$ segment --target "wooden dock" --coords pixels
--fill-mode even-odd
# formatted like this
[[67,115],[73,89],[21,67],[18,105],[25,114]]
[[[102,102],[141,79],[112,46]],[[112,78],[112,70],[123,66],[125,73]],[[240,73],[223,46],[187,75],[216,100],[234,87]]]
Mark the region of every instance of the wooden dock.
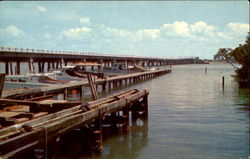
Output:
[[[44,87],[29,89],[20,89],[12,91],[4,91],[0,100],[0,158],[18,157],[27,151],[39,158],[48,158],[48,147],[52,142],[54,145],[60,136],[78,128],[82,129],[88,141],[84,143],[91,151],[100,152],[102,149],[102,129],[103,125],[110,127],[114,130],[120,128],[124,134],[129,130],[129,124],[131,119],[133,121],[139,118],[147,118],[148,114],[148,103],[147,98],[149,93],[146,89],[140,91],[135,89],[122,92],[105,98],[99,99],[95,88],[100,85],[103,91],[107,88],[115,88],[119,85],[138,82],[156,77],[163,74],[170,73],[172,69],[157,70],[110,77],[103,79],[98,79],[94,82],[91,76],[89,82],[83,81],[70,82],[65,84],[60,84]],[[87,102],[79,101],[68,101],[68,91],[75,90],[79,90],[81,100],[83,97],[83,87],[89,87],[93,88],[92,93],[94,101]],[[60,94],[64,94],[64,100],[53,100],[52,97]]]
[[[64,134],[76,128],[87,127],[92,133],[92,146],[94,150],[99,151],[102,149],[102,127],[103,123],[107,124],[111,127],[117,128],[120,125],[124,131],[127,131],[129,126],[129,120],[135,119],[140,117],[144,118],[148,116],[148,106],[147,97],[149,93],[147,90],[129,90],[109,97],[85,103],[82,103],[76,106],[49,114],[51,107],[46,107],[46,109],[42,109],[43,112],[39,111],[33,114],[40,113],[41,116],[37,118],[32,118],[27,121],[23,121],[19,124],[0,129],[0,158],[7,158],[15,156],[25,151],[35,151],[42,152],[42,158],[47,158],[48,150],[48,144],[54,141],[63,134]],[[37,102],[27,102],[26,105],[31,106],[35,103],[42,105],[39,106],[44,106],[50,102],[41,103]],[[11,117],[6,117],[7,119]]]
[[[47,95],[52,94],[64,94],[64,99],[67,100],[68,90],[70,90],[74,89],[79,90],[81,97],[80,96],[81,100],[84,94],[82,90],[83,87],[89,87],[89,82],[87,81],[74,81],[76,82],[71,82],[64,84],[56,84],[51,86],[47,86],[38,88],[26,89],[22,89],[11,91],[3,91],[2,96],[3,98],[16,99],[26,99],[33,98],[37,96]],[[147,72],[134,73],[125,75],[121,75],[113,77],[109,77],[104,79],[98,79],[94,82],[97,86],[101,86],[104,91],[108,85],[108,88],[115,87],[122,84],[133,83],[138,82],[142,80],[153,78],[160,75],[169,73],[173,70],[169,69],[160,69],[162,70],[146,71]]]

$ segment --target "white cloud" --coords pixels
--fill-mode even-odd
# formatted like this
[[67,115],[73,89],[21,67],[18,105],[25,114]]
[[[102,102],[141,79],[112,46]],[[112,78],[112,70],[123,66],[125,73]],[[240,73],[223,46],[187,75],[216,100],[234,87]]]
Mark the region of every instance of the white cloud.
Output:
[[11,25],[12,26],[8,26],[8,27],[4,29],[0,29],[0,35],[3,34],[11,35],[12,36],[17,37],[25,35],[24,34],[23,30],[19,29],[15,26]]
[[83,27],[79,28],[74,28],[66,30],[63,30],[62,35],[66,37],[73,38],[82,38],[86,35],[91,31],[91,29],[86,27]]
[[90,23],[90,19],[86,17],[84,18],[80,18],[80,23],[85,25],[89,25]]
[[190,26],[191,30],[193,34],[197,34],[201,35],[208,36],[212,37],[214,34],[215,29],[214,26],[206,24],[205,22],[201,21],[195,23],[191,25]]
[[190,36],[190,31],[188,23],[187,23],[183,21],[177,21],[172,24],[164,24],[161,30],[167,35],[176,36],[176,35],[179,36],[187,37]]
[[228,31],[234,34],[245,34],[246,36],[247,32],[249,32],[250,26],[249,24],[239,23],[228,23],[226,27],[230,30]]
[[160,30],[158,29],[142,29],[144,30],[139,30],[138,33],[137,31],[135,35],[140,39],[152,39],[154,40],[160,37]]
[[131,37],[132,36],[132,32],[125,30],[114,28],[107,27],[105,28],[107,33],[110,35],[121,37]]
[[144,29],[133,32],[126,30],[114,28],[106,27],[104,29],[102,25],[102,31],[105,30],[104,33],[105,31],[106,36],[111,36],[123,38],[127,39],[131,41],[136,41],[147,40],[155,40],[160,37],[160,30],[158,29]]
[[38,11],[42,12],[46,12],[47,10],[48,9],[42,6],[38,6],[36,7]]

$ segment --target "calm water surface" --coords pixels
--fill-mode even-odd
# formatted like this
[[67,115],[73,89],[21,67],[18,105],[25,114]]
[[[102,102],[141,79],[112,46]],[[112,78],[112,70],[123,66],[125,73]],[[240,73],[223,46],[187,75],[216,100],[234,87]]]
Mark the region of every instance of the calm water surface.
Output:
[[[192,159],[199,158],[217,158],[221,159],[236,158],[247,158],[249,155],[249,142],[250,96],[250,89],[240,89],[237,84],[231,76],[234,72],[233,68],[229,65],[223,64],[211,64],[209,65],[190,65],[174,66],[171,74],[164,75],[151,80],[128,87],[123,89],[139,88],[137,89],[148,89],[150,93],[149,98],[149,117],[148,121],[138,121],[144,123],[144,126],[134,126],[128,136],[119,135],[110,137],[104,141],[104,150],[101,156],[90,156],[92,157],[81,156],[80,150],[73,148],[74,144],[70,145],[70,152],[62,153],[63,158],[96,158],[119,159],[150,159],[155,158],[159,159],[168,158],[188,158]],[[222,76],[225,76],[225,86],[223,90],[221,82]],[[207,76],[203,71],[207,66]]]
[[[65,149],[61,149],[60,158],[87,158],[124,159],[157,159],[174,158],[191,159],[202,158],[211,159],[246,158],[249,156],[249,142],[250,96],[250,89],[239,89],[237,84],[230,75],[235,73],[233,69],[230,65],[222,64],[211,64],[209,65],[190,65],[174,66],[171,74],[164,75],[148,81],[130,86],[122,89],[130,89],[134,88],[143,89],[148,89],[150,93],[149,98],[149,117],[148,121],[138,121],[142,126],[133,126],[131,131],[127,136],[121,135],[112,136],[104,140],[104,152],[99,156],[84,156],[79,149],[76,142],[64,145]],[[225,76],[225,86],[223,90],[221,82],[222,76]],[[207,76],[203,71],[207,66]]]

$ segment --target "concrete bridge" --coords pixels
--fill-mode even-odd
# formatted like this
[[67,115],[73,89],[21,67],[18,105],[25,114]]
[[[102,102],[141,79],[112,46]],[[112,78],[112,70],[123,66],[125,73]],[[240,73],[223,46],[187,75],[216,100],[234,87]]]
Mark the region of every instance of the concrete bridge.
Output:
[[[138,56],[128,55],[106,54],[87,52],[60,51],[47,50],[37,49],[31,49],[0,47],[0,62],[4,62],[4,69],[6,74],[20,74],[20,63],[28,63],[29,69],[30,71],[35,70],[34,67],[36,64],[37,68],[37,72],[41,73],[42,72],[46,72],[45,70],[49,71],[51,69],[61,68],[63,65],[67,65],[68,63],[83,62],[96,62],[108,67],[112,66],[115,63],[123,63],[127,66],[133,66],[135,65],[152,67],[150,66],[163,66],[170,65],[187,64],[191,64],[202,63],[204,62],[197,57],[191,57],[175,59],[170,59],[154,57]],[[47,68],[46,70],[45,65]]]

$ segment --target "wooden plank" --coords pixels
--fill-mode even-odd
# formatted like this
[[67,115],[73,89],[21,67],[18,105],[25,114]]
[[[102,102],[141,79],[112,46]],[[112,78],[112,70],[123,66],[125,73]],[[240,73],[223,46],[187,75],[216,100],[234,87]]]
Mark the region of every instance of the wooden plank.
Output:
[[14,112],[6,111],[4,112],[0,112],[0,119],[5,119],[16,116],[22,113],[18,112]]
[[21,108],[14,108],[7,111],[16,112],[29,112],[29,106],[18,106]]
[[33,118],[36,118],[47,115],[49,113],[47,112],[40,112],[35,114],[34,113]]
[[27,121],[31,118],[8,118],[7,117],[6,122],[9,122],[12,126],[12,124],[16,124],[21,123],[25,121]]
[[35,103],[35,105],[39,103],[31,101],[16,100],[12,99],[6,99],[0,98],[0,104],[5,104],[18,105],[18,104],[25,105],[34,105]]

